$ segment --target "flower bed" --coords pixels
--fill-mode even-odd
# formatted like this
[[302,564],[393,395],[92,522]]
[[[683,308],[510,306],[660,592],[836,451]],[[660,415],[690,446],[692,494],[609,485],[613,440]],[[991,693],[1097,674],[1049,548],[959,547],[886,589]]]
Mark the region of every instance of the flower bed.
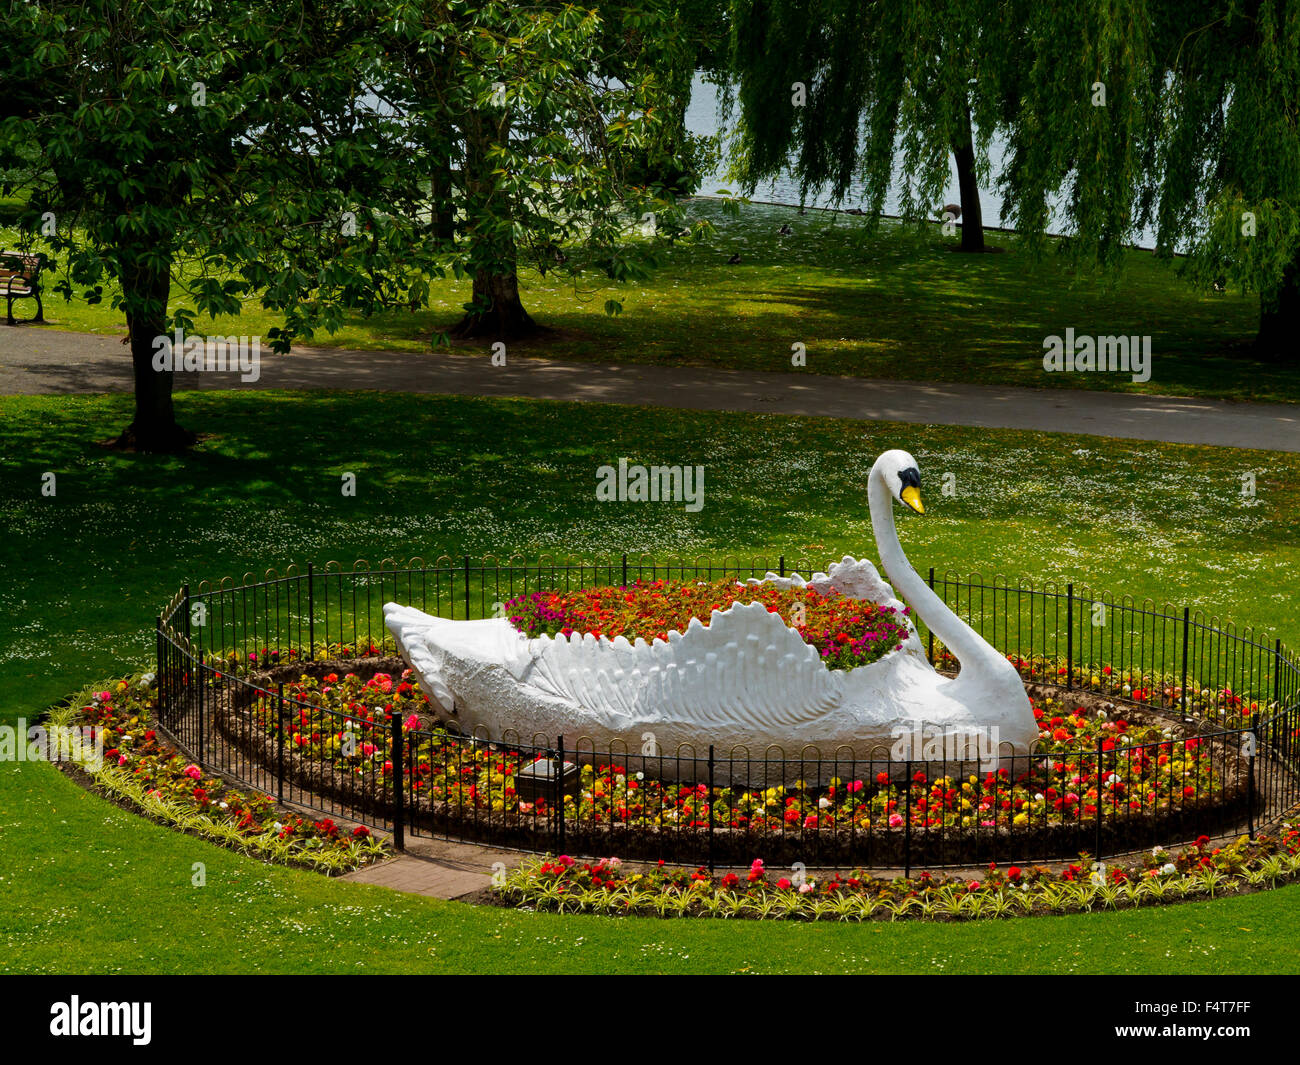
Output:
[[801,867],[775,872],[758,859],[743,873],[710,874],[704,869],[675,869],[663,864],[643,870],[612,857],[588,864],[567,856],[527,861],[494,888],[504,904],[531,909],[623,915],[819,920],[975,919],[1127,908],[1270,888],[1300,879],[1300,829],[1292,822],[1283,826],[1279,836],[1241,837],[1227,847],[1212,848],[1206,836],[1175,854],[1158,847],[1128,862],[1095,863],[1085,855],[1057,872],[1041,866],[1000,868],[992,863],[980,877],[921,875],[884,880],[860,871],[848,876],[807,874]]
[[[898,779],[896,764],[841,762],[838,772],[815,779],[794,779],[773,787],[715,786],[682,775],[673,758],[581,756],[576,785],[563,796],[563,815],[572,845],[597,854],[615,841],[626,855],[674,858],[698,849],[700,835],[712,831],[716,855],[734,860],[764,838],[767,852],[849,864],[866,849],[873,864],[902,860],[905,845],[919,862],[971,861],[1033,844],[1043,853],[1068,854],[1095,843],[1100,816],[1106,849],[1133,847],[1185,831],[1188,817],[1224,812],[1223,828],[1244,817],[1240,759],[1222,740],[1193,735],[1157,715],[1119,709],[1067,709],[1059,694],[1034,700],[1040,727],[1040,751],[1009,769],[957,776],[936,764],[918,764],[909,779]],[[405,741],[403,788],[416,821],[431,828],[532,846],[546,842],[560,815],[556,789],[526,790],[520,782],[526,768],[545,754],[524,747],[476,742],[438,727],[432,708],[410,676],[373,667],[343,665],[286,683],[284,713],[273,693],[254,694],[246,707],[229,707],[224,733],[262,764],[274,764],[283,727],[286,775],[301,785],[364,810],[387,810],[393,791],[392,720],[397,715]]]
[[513,626],[528,637],[586,634],[613,639],[622,635],[628,642],[666,640],[670,631],[684,632],[693,617],[708,625],[712,611],[725,611],[735,603],[763,603],[771,613],[777,613],[817,651],[829,668],[846,670],[873,663],[901,646],[909,634],[908,609],[901,611],[833,593],[824,595],[811,588],[784,589],[767,584],[741,584],[730,578],[712,581],[638,581],[625,586],[587,588],[573,592],[538,591],[509,600],[504,607]]
[[270,860],[306,865],[333,872],[346,871],[389,856],[387,843],[378,841],[365,825],[347,832],[330,818],[310,819],[277,809],[272,797],[239,788],[205,771],[176,750],[152,726],[156,694],[150,675],[122,678],[96,690],[88,689],[49,717],[51,724],[62,728],[90,728],[93,741],[103,745],[102,764],[85,757],[77,763],[104,791],[167,823]]

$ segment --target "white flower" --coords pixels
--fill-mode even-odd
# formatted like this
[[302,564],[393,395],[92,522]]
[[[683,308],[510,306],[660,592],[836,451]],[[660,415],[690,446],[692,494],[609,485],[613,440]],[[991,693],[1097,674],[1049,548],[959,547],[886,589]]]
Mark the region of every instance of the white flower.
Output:
[[831,807],[832,803],[827,797],[823,796],[818,801],[819,808],[824,810]]
[[1163,874],[1172,874],[1176,872],[1176,866],[1172,863],[1167,863],[1161,867],[1159,871]]

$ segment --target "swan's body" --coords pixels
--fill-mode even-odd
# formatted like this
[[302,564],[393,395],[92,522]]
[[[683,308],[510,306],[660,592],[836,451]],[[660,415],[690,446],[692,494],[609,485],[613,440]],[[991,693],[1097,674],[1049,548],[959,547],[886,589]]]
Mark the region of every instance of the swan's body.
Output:
[[[883,566],[895,588],[884,582],[870,562],[848,558],[809,581],[767,574],[765,582],[827,590],[901,609],[895,587],[962,664],[957,678],[944,677],[930,666],[914,627],[901,647],[874,663],[848,671],[828,670],[813,647],[761,603],[734,605],[652,644],[584,635],[527,638],[503,618],[474,621],[446,620],[391,603],[384,607],[385,622],[426,693],[447,718],[463,729],[499,741],[512,731],[518,742],[552,745],[561,734],[567,747],[619,754],[642,752],[650,732],[658,754],[705,757],[713,744],[719,782],[756,773],[732,760],[775,758],[798,758],[805,745],[814,745],[823,759],[855,760],[880,762],[873,774],[899,753],[899,735],[925,732],[984,737],[994,757],[1025,753],[1039,733],[1021,679],[1013,666],[948,609],[908,563],[894,530],[893,497],[921,510],[915,461],[903,451],[890,451],[878,458],[868,483],[871,516]],[[904,756],[920,761],[920,749]]]

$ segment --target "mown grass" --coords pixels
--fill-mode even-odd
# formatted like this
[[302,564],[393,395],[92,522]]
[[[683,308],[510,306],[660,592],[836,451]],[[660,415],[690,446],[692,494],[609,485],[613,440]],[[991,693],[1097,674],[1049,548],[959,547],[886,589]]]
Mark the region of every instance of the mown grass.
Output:
[[[1258,322],[1257,296],[1198,292],[1149,252],[1127,251],[1122,273],[1113,279],[1074,275],[1057,254],[1035,263],[1011,235],[989,232],[988,243],[997,253],[977,256],[954,254],[937,226],[920,236],[888,221],[870,238],[860,217],[752,204],[731,218],[715,202],[696,201],[690,210],[718,227],[711,244],[669,248],[651,281],[624,287],[587,281],[580,287],[528,270],[522,275],[523,300],[536,319],[556,331],[545,338],[512,346],[514,352],[582,360],[636,362],[900,379],[1113,390],[1287,401],[1300,400],[1300,378],[1277,364],[1260,363],[1248,350]],[[365,320],[353,316],[335,336],[320,333],[311,343],[358,349],[419,351],[464,313],[468,282],[434,281],[430,307],[417,313],[394,309]],[[1043,338],[1063,334],[1070,326],[1080,335],[1150,335],[1154,357],[1151,381],[1140,384],[1119,373],[1044,373]],[[50,298],[45,309],[52,327],[110,334],[125,332],[122,315],[110,307],[111,285],[99,305]],[[278,320],[252,302],[241,315],[198,327],[214,334],[264,335]],[[807,371],[791,368],[792,344],[806,346]],[[623,301],[624,312],[612,319],[603,310],[610,297]],[[194,306],[177,286],[172,306]],[[9,247],[17,236],[0,228],[0,240]],[[787,237],[777,232],[784,222],[793,229]]]
[[[62,972],[89,973],[651,973],[1147,973],[1224,974],[1297,972],[1300,964],[1286,930],[1300,917],[1300,886],[1243,897],[1134,911],[966,924],[911,923],[829,924],[560,916],[436,901],[264,865],[156,826],[88,795],[47,767],[21,769],[2,763],[0,833],[0,973]],[[207,886],[194,887],[195,863],[202,863]]]
[[[152,653],[151,628],[160,603],[181,583],[297,562],[497,553],[811,556],[820,561],[847,552],[874,557],[863,482],[876,453],[897,445],[920,461],[928,514],[900,520],[901,537],[915,566],[1073,580],[1176,603],[1191,602],[1300,641],[1300,456],[1030,433],[435,396],[203,392],[180,397],[182,420],[209,435],[189,458],[120,455],[97,447],[130,417],[128,396],[0,398],[5,451],[0,484],[0,722],[33,715],[62,695]],[[267,867],[151,825],[86,795],[48,766],[0,764],[0,970],[121,971],[802,971],[1231,972],[1295,970],[1297,961],[1276,932],[1300,919],[1300,890],[1136,913],[966,926],[784,927],[534,915],[443,904]],[[706,500],[697,515],[671,504],[596,503],[595,468],[624,456],[635,462],[704,464]],[[189,886],[195,860],[207,863],[207,888]],[[357,473],[357,496],[341,496],[341,473]],[[1257,496],[1242,498],[1241,475],[1256,474]],[[56,473],[57,495],[40,494],[44,471]],[[942,474],[952,472],[955,496],[941,494]]]
[[[8,456],[0,483],[0,562],[7,577],[0,591],[0,707],[47,702],[100,673],[151,654],[150,629],[161,602],[181,585],[296,563],[493,554],[634,555],[832,559],[847,553],[875,557],[863,482],[877,453],[899,445],[920,461],[928,507],[925,517],[900,516],[901,536],[917,569],[1058,580],[1204,610],[1277,633],[1290,643],[1300,638],[1300,456],[1045,434],[523,401],[365,393],[320,395],[203,393],[180,399],[182,420],[210,436],[187,458],[123,456],[95,445],[129,419],[129,397],[17,397],[0,400]],[[703,464],[704,510],[692,514],[679,504],[607,504],[595,499],[596,468],[624,457],[649,464]],[[340,493],[345,471],[357,475],[356,497]],[[56,496],[40,494],[45,471],[56,475]],[[1244,473],[1255,474],[1255,498],[1241,496]],[[941,494],[946,473],[956,495]]]

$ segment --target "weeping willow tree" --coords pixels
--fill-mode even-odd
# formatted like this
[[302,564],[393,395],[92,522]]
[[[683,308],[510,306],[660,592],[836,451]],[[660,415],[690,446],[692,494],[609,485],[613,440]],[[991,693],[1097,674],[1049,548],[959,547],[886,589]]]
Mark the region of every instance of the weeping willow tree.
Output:
[[1044,251],[1049,231],[1070,235],[1054,245],[1077,265],[1117,273],[1125,246],[1148,226],[1157,232],[1157,254],[1185,253],[1179,269],[1192,283],[1207,289],[1233,285],[1259,294],[1261,315],[1255,350],[1261,358],[1300,361],[1300,4],[1293,0],[1112,0],[1074,5],[1046,5],[1030,0],[946,0],[922,6],[900,0],[732,0],[732,89],[738,110],[734,168],[748,188],[789,169],[804,194],[826,188],[837,201],[860,182],[874,223],[892,183],[898,187],[905,214],[918,219],[932,210],[949,178],[948,153],[955,161],[962,195],[963,247],[980,247],[978,186],[989,181],[989,147],[995,135],[1006,141],[998,181],[1005,217],[1032,253]]
[[[1157,233],[1157,255],[1185,254],[1178,269],[1200,288],[1235,286],[1259,294],[1261,314],[1255,349],[1261,359],[1297,361],[1300,320],[1300,3],[1235,3],[1231,0],[1129,0],[1123,3],[1044,9],[1026,6],[1012,19],[1021,29],[1014,48],[1032,61],[1018,72],[1009,53],[991,66],[1005,78],[1004,97],[1016,102],[1003,116],[1009,144],[1001,180],[1007,217],[1031,245],[1041,245],[1049,221],[1072,236],[1063,247],[1081,262],[1117,268],[1123,245],[1148,226]],[[1061,204],[1055,220],[1048,204],[1054,196]]]
[[1261,358],[1300,365],[1300,3],[1285,0],[1241,4],[1205,1],[1166,5],[1158,10],[1154,38],[1160,78],[1160,106],[1143,145],[1149,177],[1140,199],[1141,219],[1155,223],[1162,254],[1182,246],[1188,253],[1187,272],[1205,288],[1216,282],[1259,293],[1261,314],[1255,349]]
[[[729,98],[735,102],[734,172],[747,189],[789,170],[799,179],[801,199],[825,190],[837,204],[858,184],[866,197],[870,226],[878,219],[891,185],[898,184],[903,215],[914,220],[935,216],[955,165],[960,193],[962,251],[984,250],[979,186],[988,180],[990,135],[1010,108],[1002,93],[1015,80],[995,75],[992,65],[1010,52],[1005,6],[990,0],[940,0],[924,4],[854,0],[733,0]],[[895,152],[902,154],[896,175]]]

